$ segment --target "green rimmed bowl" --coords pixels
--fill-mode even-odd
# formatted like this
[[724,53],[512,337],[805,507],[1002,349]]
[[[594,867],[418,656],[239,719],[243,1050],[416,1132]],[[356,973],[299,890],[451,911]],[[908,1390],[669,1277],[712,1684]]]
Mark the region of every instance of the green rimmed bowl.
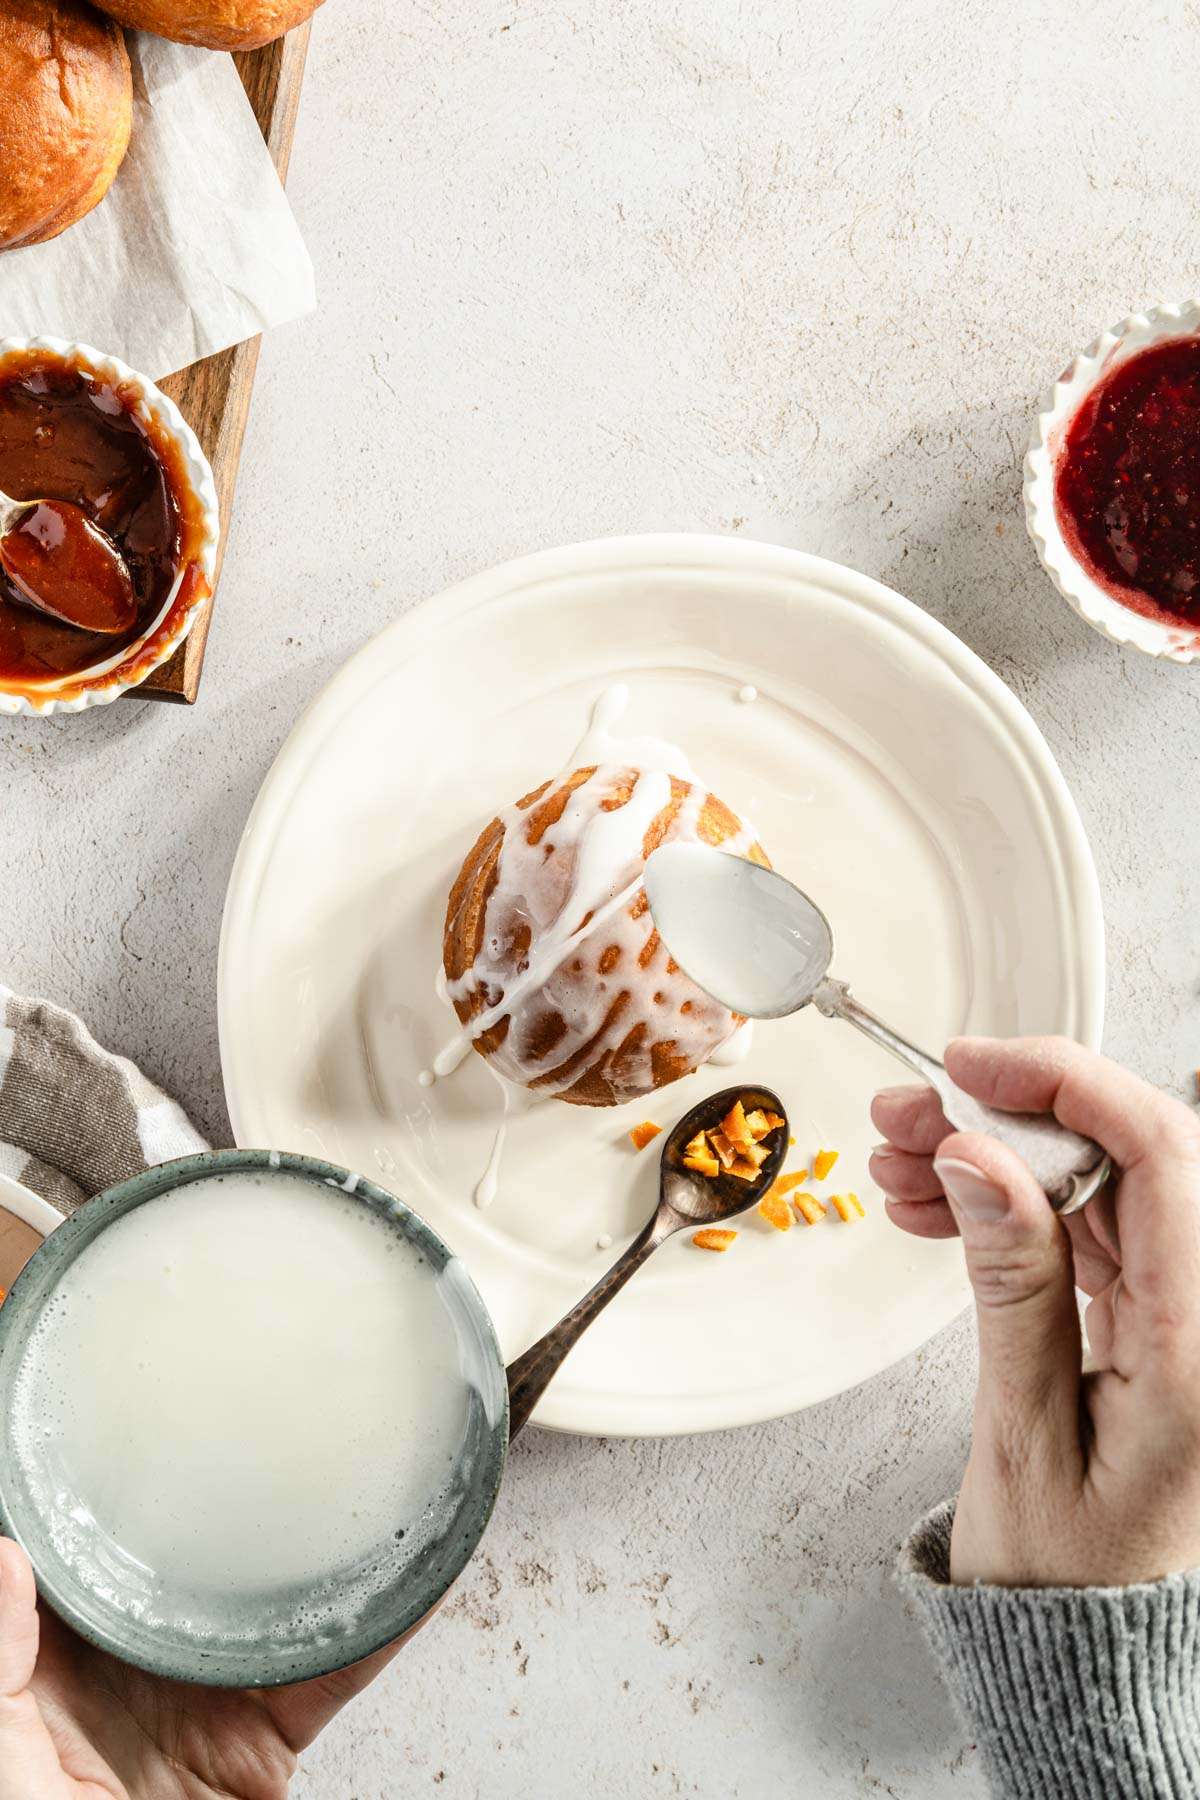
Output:
[[[307,1680],[349,1665],[414,1631],[436,1608],[473,1553],[491,1516],[504,1467],[508,1441],[508,1394],[503,1361],[489,1314],[465,1268],[427,1224],[400,1200],[366,1179],[312,1157],[256,1150],[231,1150],[196,1155],[154,1167],[87,1202],[45,1240],[25,1265],[0,1311],[0,1530],[19,1541],[32,1559],[42,1597],[80,1636],[123,1660],[159,1676],[223,1687],[267,1687]],[[13,1386],[25,1347],[67,1268],[114,1221],[152,1200],[214,1175],[236,1172],[278,1173],[336,1187],[376,1213],[425,1258],[439,1277],[439,1290],[454,1327],[471,1396],[463,1445],[429,1532],[412,1549],[393,1535],[378,1547],[387,1578],[349,1623],[314,1634],[256,1625],[252,1609],[231,1594],[227,1636],[198,1638],[177,1626],[147,1622],[130,1611],[119,1588],[105,1594],[83,1581],[56,1547],[52,1522],[44,1517],[19,1466],[12,1439]]]

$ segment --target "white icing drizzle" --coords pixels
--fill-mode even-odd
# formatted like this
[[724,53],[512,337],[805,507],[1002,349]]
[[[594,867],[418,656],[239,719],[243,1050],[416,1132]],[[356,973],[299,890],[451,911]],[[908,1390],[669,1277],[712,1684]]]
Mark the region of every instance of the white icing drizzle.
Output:
[[709,1062],[718,1066],[733,1066],[741,1063],[749,1057],[753,1046],[755,1020],[747,1019],[734,1033],[730,1038],[716,1048],[709,1057]]
[[492,1205],[498,1190],[500,1165],[507,1133],[508,1111],[506,1092],[504,1115],[494,1137],[493,1145],[487,1166],[474,1191],[475,1206],[482,1209]]
[[615,683],[603,691],[593,705],[587,729],[564,768],[564,775],[589,765],[614,765],[641,770],[659,770],[694,785],[700,781],[683,751],[667,741],[647,736],[617,737],[611,729],[625,713],[631,695],[627,683]]
[[[733,1016],[674,968],[646,910],[630,911],[642,888],[643,844],[648,827],[672,799],[672,778],[687,786],[668,834],[672,841],[695,842],[708,791],[677,747],[651,737],[617,738],[612,730],[628,702],[628,689],[621,683],[605,691],[595,703],[587,732],[549,793],[578,769],[594,766],[596,772],[572,790],[560,817],[531,845],[527,829],[533,809],[512,806],[499,815],[504,831],[476,961],[458,980],[441,985],[450,1002],[481,994],[488,1003],[436,1054],[432,1070],[443,1078],[461,1063],[476,1038],[507,1017],[505,1038],[485,1060],[494,1073],[546,1096],[567,1090],[583,1071],[573,1060],[586,1049],[588,1067],[622,1046],[620,1098],[651,1091],[654,1083],[651,1049],[669,1041],[690,1067],[706,1060],[735,1030]],[[511,944],[515,922],[529,927],[529,951],[514,974]],[[504,1129],[503,1124],[476,1198],[492,1196]],[[745,826],[721,848],[743,854],[756,839],[752,828]],[[561,1020],[561,1032],[547,1051],[544,1026],[550,1014]],[[622,805],[606,806],[616,788],[627,788],[632,774],[632,790]],[[627,1039],[635,1024],[645,1024],[640,1044],[630,1050]]]
[[474,1190],[475,1205],[481,1209],[491,1206],[498,1193],[501,1164],[507,1138],[509,1122],[512,1116],[530,1110],[542,1096],[525,1088],[516,1086],[494,1067],[491,1059],[484,1059],[483,1065],[500,1090],[502,1103],[501,1119],[495,1133],[492,1148],[486,1168]]
[[[434,1058],[432,1070],[435,1080],[444,1078],[455,1071],[461,1064],[470,1050],[473,1039],[472,1034],[462,1031],[446,1043]],[[481,1019],[477,1024],[475,1035],[488,1027]]]

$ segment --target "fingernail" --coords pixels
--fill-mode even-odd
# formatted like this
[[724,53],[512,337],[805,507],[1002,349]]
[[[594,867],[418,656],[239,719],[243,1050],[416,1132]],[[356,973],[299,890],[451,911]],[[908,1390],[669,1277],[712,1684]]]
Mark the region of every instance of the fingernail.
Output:
[[911,1086],[898,1085],[877,1090],[874,1098],[885,1102],[896,1101],[911,1098],[914,1090]]
[[1008,1197],[1004,1190],[987,1179],[976,1166],[955,1158],[935,1159],[933,1168],[951,1202],[968,1218],[978,1221],[996,1221],[1005,1216],[1009,1209]]

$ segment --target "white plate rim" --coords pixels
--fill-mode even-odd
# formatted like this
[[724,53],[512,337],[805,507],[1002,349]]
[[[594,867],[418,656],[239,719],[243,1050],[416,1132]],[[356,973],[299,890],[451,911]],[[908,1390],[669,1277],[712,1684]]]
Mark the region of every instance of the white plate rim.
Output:
[[[880,581],[828,559],[798,549],[717,534],[677,532],[608,537],[549,549],[493,566],[416,605],[356,650],[300,714],[276,755],[251,808],[230,875],[222,921],[218,957],[218,1038],[226,1101],[236,1144],[260,1147],[253,1088],[235,1030],[232,997],[235,965],[245,953],[258,891],[280,823],[329,727],[362,699],[374,684],[477,608],[548,581],[639,570],[650,578],[674,570],[717,570],[788,577],[824,586],[900,628],[942,660],[984,705],[1042,808],[1058,846],[1075,928],[1079,1039],[1095,1049],[1101,1044],[1105,995],[1105,955],[1101,894],[1095,864],[1076,803],[1043,735],[1022,702],[981,658],[939,621]],[[635,1395],[572,1393],[564,1406],[550,1389],[534,1422],[551,1429],[594,1435],[664,1436],[768,1422],[798,1409],[787,1401],[786,1382],[708,1398],[689,1397],[667,1427],[637,1418]],[[933,1316],[925,1344],[964,1310]]]
[[12,1177],[0,1173],[0,1210],[6,1211],[36,1232],[44,1239],[62,1222],[63,1216],[53,1206]]

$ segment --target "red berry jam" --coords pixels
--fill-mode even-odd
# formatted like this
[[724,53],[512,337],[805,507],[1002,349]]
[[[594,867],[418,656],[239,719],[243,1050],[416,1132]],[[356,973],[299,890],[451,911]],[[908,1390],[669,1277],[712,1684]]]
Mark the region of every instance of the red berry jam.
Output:
[[1124,360],[1092,390],[1069,426],[1056,463],[1055,494],[1058,521],[1070,550],[1098,585],[1130,609],[1173,625],[1200,628],[1200,336],[1162,342]]

